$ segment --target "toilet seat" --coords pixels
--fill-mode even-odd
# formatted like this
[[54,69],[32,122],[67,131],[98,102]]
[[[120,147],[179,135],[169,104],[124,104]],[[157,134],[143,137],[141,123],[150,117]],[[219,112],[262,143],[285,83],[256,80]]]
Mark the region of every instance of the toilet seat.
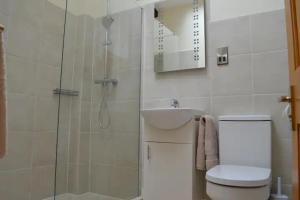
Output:
[[206,187],[207,195],[213,200],[268,200],[270,195],[270,184],[265,186],[259,187],[234,187],[221,185],[212,183],[208,181]]
[[206,173],[206,177],[207,181],[208,181],[215,184],[234,187],[246,187],[244,188],[262,187],[267,185],[270,184],[271,180],[271,171],[270,169],[254,167],[243,166],[229,165],[219,165],[211,169]]

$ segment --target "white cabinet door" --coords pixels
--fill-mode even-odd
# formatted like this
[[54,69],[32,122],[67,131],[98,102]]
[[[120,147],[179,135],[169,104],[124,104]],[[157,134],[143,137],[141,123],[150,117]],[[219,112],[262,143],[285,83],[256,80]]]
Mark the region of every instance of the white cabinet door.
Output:
[[193,161],[193,145],[191,144],[158,143],[150,142],[144,142],[144,174],[143,197],[144,200],[192,200],[193,192],[192,190],[193,186],[193,170],[194,166]]

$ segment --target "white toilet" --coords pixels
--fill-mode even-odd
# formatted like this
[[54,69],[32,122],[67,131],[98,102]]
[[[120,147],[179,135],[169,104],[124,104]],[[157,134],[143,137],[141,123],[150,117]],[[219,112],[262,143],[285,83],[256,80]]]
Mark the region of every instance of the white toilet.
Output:
[[220,165],[217,166],[209,170],[206,175],[207,185],[207,195],[213,200],[268,200],[270,195],[271,173],[271,117],[264,115],[244,115],[242,116],[223,116],[219,117],[219,141]]

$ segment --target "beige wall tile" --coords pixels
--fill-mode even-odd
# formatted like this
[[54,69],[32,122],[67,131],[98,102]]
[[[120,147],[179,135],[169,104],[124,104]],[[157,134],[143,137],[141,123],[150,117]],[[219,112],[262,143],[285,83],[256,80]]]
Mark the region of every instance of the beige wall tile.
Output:
[[[7,46],[6,50],[7,52],[17,56],[32,60],[37,60],[40,47],[41,36],[40,32],[39,21],[22,19],[25,16],[14,17],[16,18],[11,17],[8,22],[14,25],[12,26],[8,26],[7,33],[9,35],[9,39],[7,42]],[[22,7],[23,3],[19,4],[20,3],[14,3],[17,5],[13,7],[19,7],[18,9],[24,8],[24,12],[20,11],[18,13],[24,13],[25,9],[31,6],[26,6]],[[40,18],[41,17],[37,16],[33,19],[35,19],[39,20]],[[14,15],[18,12],[14,10]],[[19,34],[22,33],[22,36]],[[34,11],[31,13],[35,13]],[[27,3],[24,4],[28,5]],[[39,4],[38,2],[37,5]],[[30,12],[25,12],[28,13]]]
[[271,12],[259,14],[250,17],[251,29],[251,44],[253,52],[263,52],[273,50],[279,50],[287,48],[287,39],[286,41],[287,36],[286,31],[285,16],[285,12],[283,9],[278,11]]
[[35,101],[34,97],[25,95],[15,94],[8,94],[7,101],[8,101],[7,105],[8,107],[7,111],[8,119],[8,129],[11,131],[32,131],[33,129],[33,125],[34,105]]
[[69,157],[68,162],[72,163],[73,164],[79,163],[80,155],[79,153],[80,149],[80,133],[79,131],[76,133],[74,133],[70,135],[69,144]]
[[92,108],[91,107],[91,102],[86,101],[82,101],[81,105],[80,122],[80,131],[83,132],[89,132],[91,129],[91,112]]
[[56,190],[57,194],[63,194],[69,192],[67,191],[68,187],[68,167],[67,163],[62,162],[58,162],[57,167],[56,185]]
[[88,165],[90,160],[90,140],[91,134],[89,133],[82,133],[80,134],[80,138],[79,155],[79,162],[80,164],[84,164]]
[[10,200],[32,200],[30,199],[31,191],[31,170],[30,169],[26,169],[22,170],[0,171],[0,185],[1,185],[0,189],[1,199]]
[[199,98],[195,97],[197,98],[180,98],[180,103],[181,107],[188,107],[198,109],[204,111],[208,113],[211,113],[211,104],[210,99],[209,97],[205,97]]
[[38,56],[38,60],[43,63],[49,65],[58,67],[61,63],[62,50],[63,40],[63,36],[60,34],[56,34],[58,33],[51,34],[47,32],[44,32],[41,37],[40,48],[40,50]]
[[217,96],[232,95],[244,95],[251,94],[252,90],[252,76],[251,59],[251,55],[240,55],[238,56],[231,56],[229,65],[220,67],[221,66],[217,66],[215,58],[209,59],[209,67],[211,68],[212,94]]
[[64,26],[65,18],[65,9],[59,8],[55,5],[49,1],[47,0],[44,4],[44,11],[42,19],[42,31],[45,33],[49,33],[63,35]]
[[53,196],[54,188],[54,181],[55,167],[53,166],[44,166],[40,167],[34,167],[32,170],[32,179],[31,183],[32,187],[31,199],[34,200],[39,200],[44,199],[44,198]]
[[279,138],[291,139],[292,135],[290,121],[288,117],[287,116],[283,116],[283,112],[287,105],[286,103],[279,103],[279,98],[281,95],[283,96],[288,94],[286,93],[287,94],[269,95],[255,95],[254,98],[254,112],[257,114],[266,114],[271,115],[273,123],[273,133],[274,137]]
[[248,96],[228,96],[212,97],[212,105],[211,103],[212,109],[212,114],[216,117],[220,116],[221,115],[225,115],[244,114],[253,114],[253,109],[252,96],[246,95]]
[[37,131],[51,131],[55,132],[57,128],[58,107],[58,96],[52,96],[50,97],[37,97],[35,108],[35,117],[34,122],[35,120],[34,129]]
[[114,135],[111,133],[105,133],[103,134],[99,133],[95,133],[91,135],[91,146],[92,144],[91,151],[91,159],[93,164],[111,165],[115,156],[116,152],[116,150],[113,144],[114,144]]
[[35,83],[34,81],[35,86],[33,87],[37,90],[35,90],[35,94],[39,96],[53,96],[53,91],[55,88],[59,88],[60,84],[60,69],[61,68],[52,66],[38,62],[37,65],[36,70]]
[[140,110],[139,105],[139,100],[135,100],[131,101],[127,101],[109,102],[109,105],[108,103],[110,109],[111,119],[112,124],[111,125],[112,130],[117,131],[134,132],[138,130],[139,128],[139,114]]
[[272,160],[273,174],[272,172],[273,178],[273,183],[275,184],[277,180],[276,178],[279,176],[283,178],[283,184],[291,184],[292,182],[292,155],[292,140],[290,139],[279,139],[275,137],[273,137],[273,142],[272,147],[273,149],[272,154],[273,152]]
[[10,93],[18,93],[30,95],[33,95],[35,91],[35,82],[36,68],[36,64],[23,58],[11,55],[7,55],[6,57],[7,75],[7,91]]
[[126,100],[139,99],[140,83],[140,78],[139,80],[140,73],[140,69],[138,68],[132,68],[132,69],[120,71],[112,78],[116,78],[118,81],[118,85],[115,87],[111,88],[110,99],[115,100]]
[[208,42],[208,52],[209,56],[216,56],[216,49],[221,47],[228,46],[230,47],[230,55],[248,54],[251,50],[250,45],[250,19],[247,15],[246,17],[239,17],[234,19],[214,22],[209,24],[207,28],[208,28],[209,34],[207,34]]
[[9,2],[11,1],[4,0],[0,0],[0,6],[1,4],[0,12],[6,15],[8,15],[11,9],[10,10],[10,6]]
[[56,148],[57,134],[54,132],[41,132],[33,134],[33,158],[32,163],[34,167],[40,166],[44,166],[55,165],[56,152]]
[[256,93],[262,94],[279,93],[287,93],[289,90],[289,84],[288,63],[288,53],[286,49],[282,51],[271,52],[259,54],[255,54],[252,56],[253,64],[254,91]]
[[131,135],[122,133],[115,133],[115,138],[113,144],[113,146],[115,150],[115,155],[113,163],[115,167],[116,166],[131,168],[138,168],[139,156],[139,134],[135,134]]
[[85,193],[89,191],[89,179],[88,172],[89,168],[88,165],[71,165],[69,169],[68,188],[68,192],[76,194],[81,194]]
[[94,165],[94,163],[91,167],[91,174],[92,172],[91,181],[91,192],[109,196],[111,195],[110,190],[110,181],[112,173],[112,166],[110,165]]
[[116,197],[117,197],[124,199],[132,199],[138,196],[138,169],[127,168],[123,167],[112,167],[112,174],[110,182],[110,192],[111,196]]
[[12,170],[23,169],[27,169],[31,167],[32,152],[33,146],[33,137],[31,132],[15,132],[9,131],[7,137],[7,150],[6,154],[4,158],[0,160],[0,170]]

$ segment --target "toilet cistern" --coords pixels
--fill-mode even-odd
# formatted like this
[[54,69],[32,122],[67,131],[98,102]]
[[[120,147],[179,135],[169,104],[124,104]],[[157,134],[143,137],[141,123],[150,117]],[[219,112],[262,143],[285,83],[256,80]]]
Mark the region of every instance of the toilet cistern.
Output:
[[272,142],[271,138],[272,133],[271,128],[271,116],[265,115],[228,115],[219,117],[219,145],[220,165],[217,166],[209,170],[206,174],[207,186],[206,188],[208,196],[213,200],[268,200],[270,196],[271,177],[271,150]]

